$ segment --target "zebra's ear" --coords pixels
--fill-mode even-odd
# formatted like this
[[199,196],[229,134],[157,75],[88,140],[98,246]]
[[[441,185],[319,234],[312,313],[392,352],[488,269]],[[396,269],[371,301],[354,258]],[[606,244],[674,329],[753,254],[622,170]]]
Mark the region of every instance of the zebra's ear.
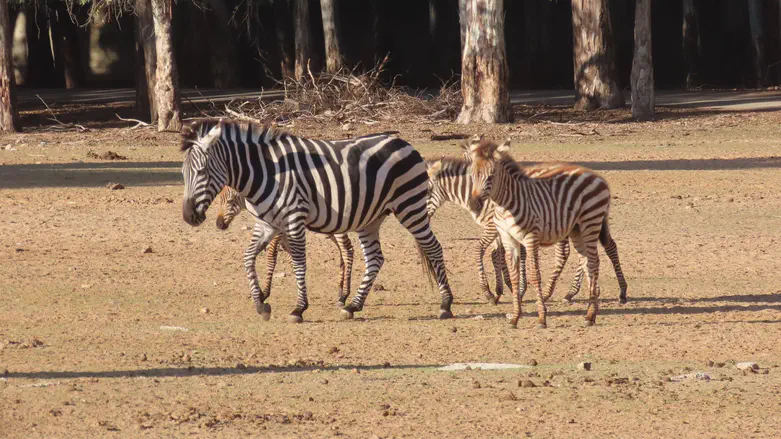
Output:
[[198,143],[202,150],[205,151],[220,137],[221,137],[224,124],[223,120],[221,118],[218,123],[203,137],[202,137]]
[[498,146],[497,151],[500,152],[508,152],[510,149],[511,143],[511,139],[507,138],[502,144]]
[[430,165],[427,169],[427,172],[430,179],[435,177],[441,170],[442,166],[442,164],[441,160],[438,160]]
[[484,135],[480,134],[482,135],[476,135],[472,137],[469,146],[469,151],[472,152],[476,151],[482,142],[484,138]]

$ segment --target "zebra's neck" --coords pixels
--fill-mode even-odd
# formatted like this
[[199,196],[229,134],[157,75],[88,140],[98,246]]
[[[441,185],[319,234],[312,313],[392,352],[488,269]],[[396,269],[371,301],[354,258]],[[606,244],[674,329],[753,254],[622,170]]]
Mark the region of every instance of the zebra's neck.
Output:
[[508,209],[514,206],[525,206],[524,198],[528,191],[529,179],[518,166],[514,159],[508,156],[496,161],[493,179],[492,193],[491,197],[496,204],[504,208]]

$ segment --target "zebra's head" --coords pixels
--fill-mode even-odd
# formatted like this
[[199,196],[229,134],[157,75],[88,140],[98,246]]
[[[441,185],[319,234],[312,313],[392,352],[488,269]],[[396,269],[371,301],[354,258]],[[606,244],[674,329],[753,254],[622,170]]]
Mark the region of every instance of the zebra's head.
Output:
[[221,230],[226,230],[234,219],[241,211],[245,206],[245,199],[243,195],[234,189],[228,186],[225,186],[217,197],[218,211],[216,221],[216,227]]
[[501,154],[509,152],[510,140],[506,140],[503,144],[499,145],[481,136],[473,139],[465,152],[471,165],[472,192],[469,202],[469,208],[475,211],[480,211],[487,200],[491,197],[493,189],[493,177],[497,160],[501,160]]
[[182,170],[184,181],[183,212],[183,220],[191,226],[199,226],[205,219],[205,212],[220,190],[225,186],[227,178],[227,169],[224,157],[224,152],[220,146],[220,139],[223,133],[224,124],[222,120],[216,121],[211,120],[195,122],[184,128],[182,134],[183,138],[181,149],[186,152]]
[[438,160],[427,160],[426,163],[429,180],[427,204],[427,211],[429,217],[433,216],[444,200],[443,199],[440,178],[439,180],[439,175],[442,169],[442,159]]

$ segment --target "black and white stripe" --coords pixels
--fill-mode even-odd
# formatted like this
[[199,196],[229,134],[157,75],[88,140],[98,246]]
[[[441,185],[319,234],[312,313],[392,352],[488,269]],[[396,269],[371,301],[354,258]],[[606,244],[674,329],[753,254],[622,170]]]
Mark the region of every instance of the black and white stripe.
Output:
[[[342,311],[347,319],[362,309],[370,289],[384,261],[379,240],[379,229],[385,218],[392,213],[415,238],[427,272],[435,277],[441,294],[440,318],[452,318],[451,307],[453,298],[448,282],[440,244],[431,230],[426,209],[428,178],[424,160],[410,144],[392,135],[379,134],[337,141],[312,140],[278,132],[264,126],[220,120],[195,122],[185,131],[182,149],[187,151],[182,170],[185,183],[183,206],[183,219],[195,227],[204,221],[206,209],[225,185],[235,188],[248,199],[250,212],[265,224],[260,230],[262,246],[282,231],[286,234],[296,277],[298,293],[297,304],[290,319],[299,323],[308,305],[306,283],[305,230],[328,234],[358,232],[366,263],[366,271],[357,295]],[[268,311],[261,297],[254,296],[256,308],[261,313]]]

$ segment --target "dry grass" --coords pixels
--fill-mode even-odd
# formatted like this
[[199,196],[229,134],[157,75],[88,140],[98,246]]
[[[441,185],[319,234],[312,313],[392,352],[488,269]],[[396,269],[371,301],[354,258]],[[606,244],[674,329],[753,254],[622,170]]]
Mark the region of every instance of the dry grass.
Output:
[[383,83],[381,77],[387,57],[374,68],[364,73],[353,71],[341,71],[335,74],[323,73],[316,76],[310,71],[301,81],[289,78],[279,82],[279,87],[284,90],[285,99],[268,102],[260,99],[254,101],[232,102],[225,106],[225,113],[230,117],[258,122],[285,125],[294,120],[307,119],[323,122],[358,123],[372,124],[385,120],[428,121],[437,120],[453,120],[461,109],[462,99],[459,80],[444,81],[438,93],[433,94],[398,86],[392,80],[390,84]]

